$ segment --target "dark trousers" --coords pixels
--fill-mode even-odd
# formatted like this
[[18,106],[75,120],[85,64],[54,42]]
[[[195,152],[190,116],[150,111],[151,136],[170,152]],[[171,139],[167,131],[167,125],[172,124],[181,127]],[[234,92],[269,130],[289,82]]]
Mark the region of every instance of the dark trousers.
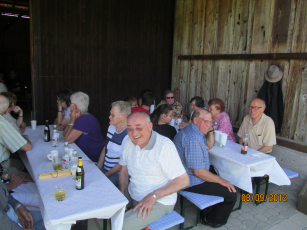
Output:
[[212,195],[217,196],[224,197],[224,202],[213,205],[208,215],[208,219],[215,223],[225,225],[236,202],[237,198],[237,194],[233,192],[229,192],[228,188],[225,187],[217,183],[208,182],[204,182],[204,183],[190,187],[184,190],[186,191],[207,195]]

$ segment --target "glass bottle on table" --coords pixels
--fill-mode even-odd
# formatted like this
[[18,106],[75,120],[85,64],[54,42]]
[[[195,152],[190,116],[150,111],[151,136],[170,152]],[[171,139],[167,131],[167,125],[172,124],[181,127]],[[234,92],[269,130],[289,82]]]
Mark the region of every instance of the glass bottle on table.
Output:
[[245,133],[245,138],[244,136],[243,141],[241,149],[241,154],[247,154],[248,148],[248,133]]
[[45,142],[49,142],[50,140],[50,129],[49,125],[48,120],[44,121],[47,123],[45,123],[44,134],[44,140]]
[[70,169],[73,176],[73,180],[76,180],[76,172],[78,165],[78,157],[76,149],[75,151],[74,149],[73,154],[71,158],[71,165]]
[[76,173],[76,188],[77,190],[81,190],[84,189],[84,170],[82,162],[82,157],[79,157],[78,160],[78,165]]

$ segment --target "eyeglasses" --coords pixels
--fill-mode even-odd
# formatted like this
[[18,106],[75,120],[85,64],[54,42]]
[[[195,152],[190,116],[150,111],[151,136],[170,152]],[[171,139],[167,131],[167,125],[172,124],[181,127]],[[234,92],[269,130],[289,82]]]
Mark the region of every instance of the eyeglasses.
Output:
[[167,100],[174,99],[174,97],[166,97]]
[[202,119],[201,117],[197,117],[200,118],[202,120],[208,125],[212,126],[213,122],[212,124],[212,121]]
[[252,110],[254,109],[257,110],[261,108],[262,108],[264,107],[253,106],[255,107],[252,106],[248,106],[249,109]]
[[133,132],[135,129],[137,132],[141,132],[144,128],[144,127],[148,125],[150,123],[148,123],[142,127],[130,128],[128,126],[127,131],[128,132]]
[[116,114],[109,113],[109,116],[112,116],[113,119],[114,117],[122,115],[123,114],[114,115]]

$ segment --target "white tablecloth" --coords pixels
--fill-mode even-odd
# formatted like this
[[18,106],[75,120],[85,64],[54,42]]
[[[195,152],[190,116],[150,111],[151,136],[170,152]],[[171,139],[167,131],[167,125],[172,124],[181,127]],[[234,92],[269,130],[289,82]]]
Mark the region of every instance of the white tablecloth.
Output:
[[[27,152],[27,157],[23,154],[21,154],[22,159],[32,175],[38,189],[43,205],[41,209],[46,229],[51,230],[66,230],[71,228],[71,224],[76,222],[76,220],[82,220],[92,218],[111,218],[112,225],[112,229],[118,230],[122,229],[123,219],[125,207],[128,202],[121,192],[114,186],[94,164],[74,143],[69,146],[76,150],[79,157],[83,157],[83,165],[85,173],[85,186],[83,190],[75,190],[75,180],[70,176],[44,180],[38,180],[38,174],[53,171],[51,160],[46,159],[51,150],[59,150],[59,154],[63,154],[64,139],[60,131],[60,138],[59,147],[52,147],[52,142],[44,142],[43,130],[45,126],[38,126],[36,130],[27,127],[25,134],[27,134],[33,146],[32,150]],[[63,201],[59,202],[54,199],[54,185],[64,182],[67,186],[67,198]]]
[[253,191],[251,179],[253,177],[261,177],[265,175],[269,175],[269,182],[279,185],[290,185],[291,183],[287,176],[282,169],[273,156],[249,148],[246,155],[241,154],[241,145],[237,144],[233,142],[227,141],[226,147],[222,148],[214,146],[209,152],[210,163],[213,165],[219,175],[223,178],[229,181],[234,185],[250,193],[254,192]]

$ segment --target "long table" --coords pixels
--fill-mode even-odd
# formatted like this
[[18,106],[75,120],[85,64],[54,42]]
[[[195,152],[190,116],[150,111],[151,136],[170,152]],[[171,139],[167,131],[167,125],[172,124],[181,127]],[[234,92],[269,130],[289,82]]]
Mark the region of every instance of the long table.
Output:
[[[76,223],[76,220],[81,220],[93,218],[107,219],[111,217],[112,229],[117,230],[122,229],[125,207],[128,201],[124,196],[81,150],[74,143],[70,144],[70,148],[77,150],[78,157],[82,157],[85,174],[85,186],[83,190],[75,190],[75,181],[72,176],[41,180],[37,179],[39,174],[53,171],[51,160],[46,159],[51,150],[58,150],[60,155],[63,153],[64,139],[61,131],[60,136],[59,147],[52,147],[52,142],[44,142],[44,126],[38,126],[36,130],[27,127],[25,133],[29,138],[33,146],[32,150],[20,155],[36,184],[42,201],[41,208],[42,215],[44,219],[45,226],[47,230],[67,230],[71,228],[71,224]],[[60,183],[65,183],[67,187],[67,198],[63,201],[57,202],[54,197],[54,186]]]
[[209,156],[210,162],[214,167],[219,176],[229,181],[234,185],[252,194],[253,190],[251,179],[253,177],[262,177],[265,175],[269,175],[269,181],[280,186],[283,185],[290,185],[291,183],[289,179],[280,166],[277,162],[275,157],[268,154],[262,153],[253,149],[249,148],[246,155],[241,154],[241,145],[237,144],[233,142],[227,141],[226,147],[222,148],[214,146],[209,152]]

